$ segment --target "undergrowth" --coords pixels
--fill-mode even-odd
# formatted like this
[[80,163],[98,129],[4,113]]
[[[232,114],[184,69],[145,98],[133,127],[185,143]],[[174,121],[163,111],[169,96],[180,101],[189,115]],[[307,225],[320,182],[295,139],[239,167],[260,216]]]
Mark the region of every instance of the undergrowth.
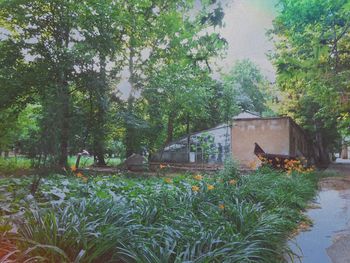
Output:
[[0,157],[0,176],[2,172],[4,174],[9,174],[19,170],[27,170],[31,168],[32,164],[31,160],[27,158],[21,157],[9,157],[3,158],[5,157]]
[[[2,203],[12,203],[5,212],[2,208],[0,262],[170,262],[284,262],[286,255],[291,253],[286,245],[286,241],[291,233],[303,219],[300,211],[305,209],[307,201],[313,198],[316,190],[316,174],[295,174],[288,175],[263,168],[250,175],[240,175],[233,165],[225,169],[215,176],[198,175],[194,176],[180,176],[173,178],[162,178],[134,179],[117,176],[88,178],[87,182],[77,178],[57,175],[42,179],[42,183],[33,197],[25,188],[30,184],[30,179],[3,179],[1,183]],[[15,226],[17,230],[14,234],[8,230]]]

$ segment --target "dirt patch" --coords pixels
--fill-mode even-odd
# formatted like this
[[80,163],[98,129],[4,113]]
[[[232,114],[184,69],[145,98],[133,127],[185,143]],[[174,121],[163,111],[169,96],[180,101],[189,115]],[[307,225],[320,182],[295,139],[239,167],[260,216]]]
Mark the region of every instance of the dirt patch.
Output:
[[342,191],[340,190],[345,190],[350,189],[350,177],[346,177],[339,176],[335,177],[332,177],[321,179],[319,183],[319,187],[324,190],[327,190],[332,189]]

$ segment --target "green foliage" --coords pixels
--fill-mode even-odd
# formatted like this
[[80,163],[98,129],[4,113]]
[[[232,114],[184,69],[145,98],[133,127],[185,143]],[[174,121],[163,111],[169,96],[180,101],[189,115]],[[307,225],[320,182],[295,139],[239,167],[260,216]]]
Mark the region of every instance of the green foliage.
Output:
[[19,171],[27,170],[32,167],[32,162],[30,159],[21,157],[10,157],[6,158],[0,157],[0,174],[8,174]]
[[[87,156],[83,156],[80,161],[79,168],[82,168],[90,166],[94,164],[94,162],[93,157]],[[105,158],[106,164],[109,166],[115,167],[119,165],[122,161],[120,158],[115,157],[109,158],[108,156],[106,157]],[[76,164],[76,161],[77,157],[75,156],[70,156],[68,159],[68,164],[70,167]]]
[[[297,174],[290,176],[265,169],[250,175],[240,175],[233,164],[221,173],[215,176],[181,176],[167,179],[157,178],[135,178],[116,176],[92,177],[86,182],[78,178],[55,175],[44,177],[34,197],[29,195],[27,188],[31,182],[31,178],[15,179],[1,179],[1,193],[8,192],[0,200],[3,214],[11,214],[21,207],[25,208],[25,214],[13,222],[18,228],[17,234],[11,235],[6,232],[1,244],[15,244],[15,248],[9,245],[6,253],[11,260],[45,260],[51,262],[107,262],[111,261],[132,262],[183,262],[187,261],[206,262],[283,262],[284,255],[289,252],[285,245],[285,241],[290,233],[303,219],[299,212],[306,208],[306,202],[314,196],[316,188],[315,176]],[[5,211],[2,204],[11,204]]]
[[224,76],[224,99],[223,101],[226,112],[226,118],[232,117],[238,112],[243,110],[257,112],[261,114],[266,110],[266,94],[267,80],[263,76],[258,67],[249,60],[243,60],[235,63],[235,64],[230,73]]
[[[0,61],[0,119],[4,126],[0,126],[0,150],[7,150],[18,144],[23,152],[35,159],[39,165],[67,166],[68,156],[86,149],[92,154],[99,165],[105,165],[105,154],[129,155],[146,147],[153,150],[164,143],[168,116],[171,121],[168,134],[183,135],[185,123],[202,123],[209,118],[206,103],[212,96],[215,84],[211,77],[210,59],[221,55],[227,43],[216,32],[202,34],[207,28],[220,26],[224,14],[219,3],[203,1],[200,6],[200,12],[193,12],[194,1],[135,0],[131,1],[92,0],[84,1],[35,1],[5,0],[0,2],[0,27],[7,29],[0,41],[1,56]],[[131,89],[128,101],[123,101],[115,88],[128,73]],[[32,113],[20,118],[18,114],[32,104]],[[35,121],[30,125],[30,132],[23,127],[17,127],[21,123],[30,124],[33,116]],[[124,142],[121,147],[108,147],[117,142]]]
[[213,144],[215,139],[212,135],[206,132],[204,132],[199,136],[197,137],[198,141],[198,146],[199,146],[203,156],[203,162],[208,159],[210,155],[218,153],[216,147],[212,147]]
[[322,161],[327,162],[327,155],[340,140],[337,126],[342,126],[343,118],[338,118],[350,111],[349,96],[349,77],[350,72],[349,61],[350,33],[349,29],[350,15],[347,1],[283,1],[279,2],[279,13],[274,23],[274,28],[271,32],[275,39],[276,53],[271,57],[277,69],[277,79],[279,86],[286,94],[284,112],[296,119],[302,126],[310,132],[319,148]]

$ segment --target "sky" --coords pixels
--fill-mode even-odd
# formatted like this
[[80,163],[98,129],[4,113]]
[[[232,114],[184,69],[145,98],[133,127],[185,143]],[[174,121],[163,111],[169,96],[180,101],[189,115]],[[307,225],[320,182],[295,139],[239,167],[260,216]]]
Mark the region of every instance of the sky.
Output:
[[269,51],[273,50],[273,44],[268,39],[266,35],[266,30],[272,28],[272,22],[275,16],[275,6],[278,0],[228,0],[228,6],[224,8],[225,14],[224,21],[225,27],[219,30],[221,34],[228,42],[227,58],[218,63],[224,73],[228,71],[234,64],[236,60],[248,58],[258,65],[263,73],[270,81],[274,81],[275,77],[275,72],[270,61],[268,59],[266,55]]

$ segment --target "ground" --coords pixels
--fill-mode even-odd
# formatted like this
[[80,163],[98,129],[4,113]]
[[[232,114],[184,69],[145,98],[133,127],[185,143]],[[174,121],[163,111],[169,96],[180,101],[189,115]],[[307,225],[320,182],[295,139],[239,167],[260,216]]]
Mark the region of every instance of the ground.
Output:
[[[303,263],[325,262],[338,263],[349,263],[350,261],[350,173],[350,162],[341,160],[331,165],[326,171],[331,173],[336,172],[339,176],[326,177],[319,182],[320,191],[317,198],[315,209],[310,209],[307,214],[313,222],[312,228],[307,232],[303,232],[298,235],[295,240],[298,245],[292,244],[293,251],[303,255],[302,260]],[[300,250],[296,247],[299,246]]]

